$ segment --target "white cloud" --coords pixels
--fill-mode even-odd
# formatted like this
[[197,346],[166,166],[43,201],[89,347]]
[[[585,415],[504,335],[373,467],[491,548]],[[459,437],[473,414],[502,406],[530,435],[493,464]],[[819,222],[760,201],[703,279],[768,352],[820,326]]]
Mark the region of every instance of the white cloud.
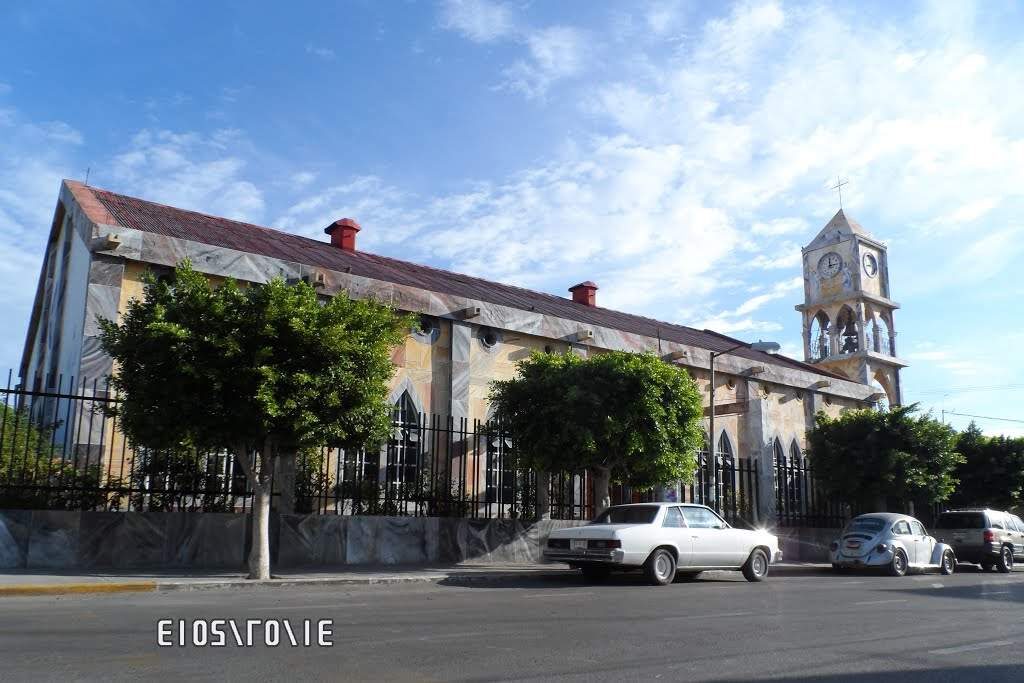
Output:
[[12,87],[8,84],[0,81],[0,95],[6,95],[12,91]]
[[482,0],[448,0],[442,4],[440,23],[444,28],[458,32],[473,42],[490,43],[502,40],[514,41],[525,48],[526,54],[502,70],[503,82],[497,87],[518,91],[528,98],[542,98],[554,82],[579,74],[583,68],[587,57],[586,34],[577,28],[561,25],[553,25],[537,28],[528,26],[518,21],[506,5]]
[[585,58],[585,43],[584,34],[579,30],[563,26],[553,26],[531,33],[526,39],[530,58],[518,61],[505,70],[506,86],[519,91],[530,98],[543,96],[554,82],[578,74],[582,68]]
[[459,32],[467,38],[478,43],[486,43],[510,36],[515,30],[512,14],[504,4],[482,0],[445,0],[442,5],[441,18],[441,25],[445,28]]
[[336,59],[336,54],[334,50],[330,48],[322,46],[316,46],[311,44],[307,44],[305,49],[307,54],[313,55],[321,59],[329,61]]
[[119,191],[176,206],[253,222],[262,221],[265,207],[262,192],[250,181],[242,177],[248,161],[235,150],[245,142],[237,131],[221,130],[208,135],[193,133],[178,133],[166,130],[143,130],[133,137],[128,149],[115,155],[105,173],[96,179],[96,184],[112,183]]

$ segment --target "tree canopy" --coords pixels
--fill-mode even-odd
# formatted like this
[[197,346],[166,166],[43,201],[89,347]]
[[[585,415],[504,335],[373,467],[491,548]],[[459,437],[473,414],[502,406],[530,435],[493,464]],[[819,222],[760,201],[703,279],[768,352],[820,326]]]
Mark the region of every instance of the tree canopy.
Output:
[[490,399],[499,420],[515,441],[517,457],[527,466],[546,471],[575,471],[587,469],[594,475],[598,510],[608,505],[608,481],[614,480],[642,487],[691,478],[696,467],[696,453],[703,444],[701,396],[694,381],[684,370],[666,363],[651,354],[605,352],[584,359],[572,353],[561,355],[536,353],[517,363],[517,377],[492,383]]
[[917,404],[881,411],[866,409],[849,411],[834,419],[820,412],[808,434],[808,449],[816,477],[830,495],[860,507],[903,505],[916,501],[932,503],[948,500],[956,485],[955,468],[964,460],[956,449],[955,430],[926,414],[917,414]]
[[968,428],[957,436],[957,449],[965,459],[957,468],[955,474],[960,483],[951,500],[954,504],[964,506],[987,506],[999,509],[1012,509],[1024,506],[1024,438],[1014,438],[1003,436],[986,437],[973,421]]
[[[390,431],[390,407],[387,401],[388,383],[394,371],[390,350],[403,339],[410,322],[386,306],[341,295],[323,301],[311,285],[275,279],[264,285],[241,286],[230,278],[216,287],[186,261],[168,279],[147,278],[143,298],[131,301],[120,321],[101,320],[101,343],[117,364],[111,384],[122,399],[116,410],[121,428],[134,446],[158,449],[181,447],[232,450],[249,476],[262,505],[272,469],[269,458],[323,445],[350,447],[383,441]],[[258,465],[249,462],[252,452],[259,453]]]

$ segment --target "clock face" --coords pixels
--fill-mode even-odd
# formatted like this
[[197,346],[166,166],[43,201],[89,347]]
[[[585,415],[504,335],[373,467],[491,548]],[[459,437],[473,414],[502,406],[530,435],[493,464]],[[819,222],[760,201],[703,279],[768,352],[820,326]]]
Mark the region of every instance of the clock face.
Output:
[[843,262],[841,256],[834,252],[829,252],[820,259],[817,267],[819,275],[824,278],[831,278],[838,274],[842,266]]
[[863,267],[865,272],[868,276],[873,277],[878,273],[878,262],[873,254],[868,253],[863,256]]

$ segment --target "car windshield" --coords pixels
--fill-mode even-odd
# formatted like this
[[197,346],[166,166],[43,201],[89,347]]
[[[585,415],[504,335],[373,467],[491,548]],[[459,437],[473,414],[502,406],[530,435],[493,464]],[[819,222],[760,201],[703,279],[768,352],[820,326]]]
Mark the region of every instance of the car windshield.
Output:
[[649,524],[653,522],[658,512],[658,506],[622,506],[610,507],[595,518],[591,523],[594,524]]
[[885,526],[885,520],[873,517],[859,517],[852,520],[848,525],[845,531],[846,533],[853,532],[865,532],[874,534],[880,532]]
[[980,513],[942,513],[938,518],[935,524],[935,528],[940,529],[983,529],[985,525],[984,515]]

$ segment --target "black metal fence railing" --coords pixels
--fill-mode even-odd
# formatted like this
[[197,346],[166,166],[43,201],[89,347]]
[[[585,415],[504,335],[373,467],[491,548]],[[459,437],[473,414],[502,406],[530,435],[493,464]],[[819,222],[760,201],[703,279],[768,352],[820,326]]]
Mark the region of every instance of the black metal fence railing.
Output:
[[[0,508],[165,511],[169,510],[246,511],[252,503],[252,488],[234,456],[226,451],[204,452],[193,449],[157,450],[133,447],[121,433],[116,419],[103,410],[118,402],[106,382],[57,378],[46,389],[25,389],[9,374],[5,385],[0,385]],[[438,516],[531,519],[538,516],[537,473],[517,467],[513,442],[495,423],[404,413],[396,416],[391,437],[377,448],[353,450],[324,448],[298,453],[292,466],[282,460],[272,476],[272,501],[278,509],[309,513]],[[591,482],[585,473],[556,472],[549,475],[549,513],[553,518],[582,519],[592,516]]]
[[[758,510],[759,496],[758,461],[754,459],[719,456],[715,474],[718,485],[717,505],[712,506],[733,526],[752,527],[760,523]],[[694,503],[711,505],[710,482],[708,475],[708,454],[703,452],[698,454],[698,466],[690,483],[667,488],[674,493],[674,498],[680,502]],[[623,485],[613,486],[611,500],[612,504],[651,502],[656,499],[656,489],[633,490]]]
[[[117,420],[104,410],[117,402],[106,381],[57,378],[46,389],[25,389],[9,374],[5,385],[0,385],[0,508],[168,511],[172,510],[247,511],[252,504],[252,491],[244,471],[230,452],[189,449],[157,450],[132,446],[121,433]],[[391,437],[378,447],[359,449],[320,448],[296,454],[294,462],[281,459],[272,475],[272,503],[277,509],[302,513],[532,519],[538,517],[538,487],[543,480],[534,472],[517,466],[514,443],[497,423],[396,411]],[[716,507],[730,523],[749,526],[758,523],[758,461],[728,456],[717,462],[718,497]],[[553,519],[590,519],[594,513],[593,479],[585,472],[555,472],[548,474],[548,512]],[[706,454],[702,454],[692,483],[665,488],[680,502],[709,503]],[[651,501],[657,493],[616,485],[612,491],[612,503]]]
[[781,527],[800,527],[838,528],[844,525],[852,513],[851,507],[844,502],[824,494],[815,481],[812,467],[805,461],[782,460],[774,463],[775,477],[775,490],[777,521]]

